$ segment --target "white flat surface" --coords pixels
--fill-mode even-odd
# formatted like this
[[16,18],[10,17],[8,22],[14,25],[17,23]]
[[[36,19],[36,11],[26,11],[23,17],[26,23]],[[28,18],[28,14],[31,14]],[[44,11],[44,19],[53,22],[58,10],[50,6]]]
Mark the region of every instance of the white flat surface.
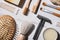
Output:
[[[6,14],[10,15],[16,20],[17,28],[15,38],[14,40],[16,40],[16,36],[19,35],[20,31],[20,28],[21,22],[26,21],[33,22],[31,23],[35,24],[35,29],[29,37],[29,40],[33,40],[33,37],[36,29],[40,21],[36,16],[36,15],[33,14],[35,13],[29,12],[29,15],[27,16],[23,15],[22,12],[21,8],[15,7],[17,6],[14,6],[16,9],[16,11],[19,9],[19,11],[17,15],[16,16],[16,12],[13,13],[10,12],[4,9],[0,8],[0,15]],[[46,28],[52,28],[56,29],[60,34],[60,27],[56,26],[56,23],[59,22],[60,22],[60,18],[59,18],[48,13],[47,13],[40,11],[40,8],[37,13],[38,14],[39,14],[48,18],[51,19],[51,20],[53,24],[51,26],[51,24],[46,22],[44,27],[40,35],[38,40],[44,40],[43,37],[43,33]],[[50,10],[55,12],[60,13],[59,11],[48,7],[45,7],[45,8],[49,9]],[[33,5],[37,0],[33,0],[31,3],[29,10],[30,8],[30,11]],[[43,3],[43,1],[44,1],[50,4],[51,4],[49,0],[42,0]],[[3,2],[9,5],[11,4],[9,4],[7,3],[2,0],[0,2]],[[45,6],[42,6],[42,3],[41,4],[39,8],[42,7],[43,7]],[[12,6],[14,5],[11,5]]]

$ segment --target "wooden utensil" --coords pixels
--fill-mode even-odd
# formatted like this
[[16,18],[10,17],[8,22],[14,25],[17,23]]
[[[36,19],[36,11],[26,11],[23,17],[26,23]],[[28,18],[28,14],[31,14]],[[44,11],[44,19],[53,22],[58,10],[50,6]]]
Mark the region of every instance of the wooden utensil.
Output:
[[51,14],[60,18],[60,14],[56,13],[46,9],[42,8],[40,8],[41,11]]
[[41,0],[37,0],[37,1],[33,6],[31,11],[36,14],[37,11],[41,2]]
[[43,5],[46,6],[53,8],[60,11],[60,7],[57,7],[54,5],[47,4],[46,2],[43,2]]
[[32,0],[26,0],[26,1],[22,9],[22,13],[25,15],[29,14],[26,12],[28,12],[31,1]]

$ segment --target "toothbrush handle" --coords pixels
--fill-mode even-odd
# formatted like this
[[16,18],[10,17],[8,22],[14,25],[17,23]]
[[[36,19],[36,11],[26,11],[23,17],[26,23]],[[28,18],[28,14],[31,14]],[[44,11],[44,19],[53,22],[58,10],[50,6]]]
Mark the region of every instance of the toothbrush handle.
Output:
[[54,15],[58,17],[60,17],[60,14],[55,13],[51,13]]
[[60,7],[55,8],[58,10],[60,10]]
[[31,0],[26,0],[26,1],[22,9],[24,15],[26,15],[30,4]]
[[44,2],[43,1],[43,5],[46,6],[53,8],[60,11],[60,7],[56,7],[55,5],[51,5]]
[[41,1],[42,0],[38,0],[33,6],[31,11],[34,13],[36,12]]
[[47,6],[55,9],[60,11],[60,7],[57,7],[53,5],[45,5]]

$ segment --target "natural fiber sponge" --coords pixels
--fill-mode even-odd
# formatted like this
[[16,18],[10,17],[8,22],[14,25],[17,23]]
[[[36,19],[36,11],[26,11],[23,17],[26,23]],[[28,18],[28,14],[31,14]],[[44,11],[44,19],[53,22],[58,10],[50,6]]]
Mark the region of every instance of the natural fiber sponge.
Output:
[[0,40],[12,40],[13,37],[15,32],[16,25],[15,21],[11,16],[7,15],[2,15],[4,16],[0,16]]

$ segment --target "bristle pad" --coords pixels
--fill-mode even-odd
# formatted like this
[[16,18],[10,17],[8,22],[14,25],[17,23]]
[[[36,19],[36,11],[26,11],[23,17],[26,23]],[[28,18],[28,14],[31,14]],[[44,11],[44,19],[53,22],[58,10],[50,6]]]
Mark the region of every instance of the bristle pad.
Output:
[[34,24],[33,24],[29,22],[22,22],[21,27],[21,34],[25,35],[29,33],[28,32],[32,30],[33,27],[34,29]]
[[0,16],[0,40],[11,40],[13,38],[15,31],[16,24],[15,21],[11,16],[7,15],[2,15],[4,16]]

